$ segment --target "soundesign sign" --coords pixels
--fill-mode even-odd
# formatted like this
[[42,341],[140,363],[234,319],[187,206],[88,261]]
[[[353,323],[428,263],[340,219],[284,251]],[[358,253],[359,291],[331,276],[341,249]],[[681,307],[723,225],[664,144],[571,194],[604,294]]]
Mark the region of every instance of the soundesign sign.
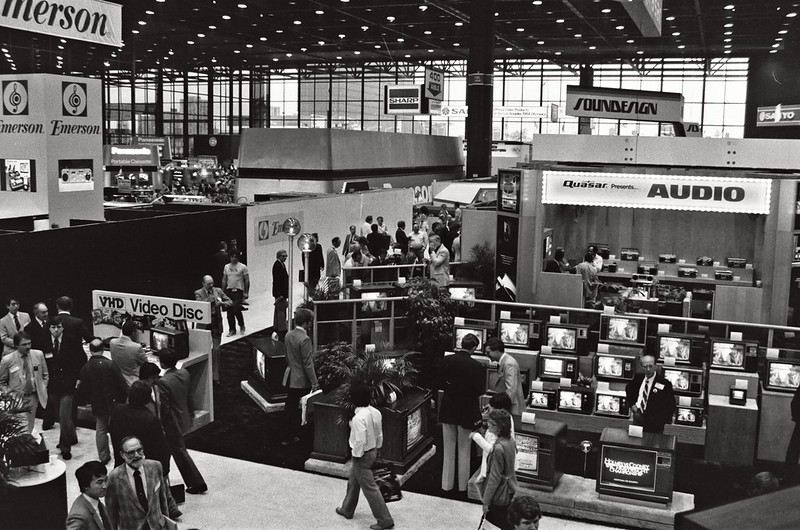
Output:
[[684,99],[682,94],[676,93],[595,88],[586,88],[574,86],[567,86],[567,99],[565,109],[566,115],[581,117],[619,119],[645,121],[672,122],[681,122],[683,118],[683,109]]

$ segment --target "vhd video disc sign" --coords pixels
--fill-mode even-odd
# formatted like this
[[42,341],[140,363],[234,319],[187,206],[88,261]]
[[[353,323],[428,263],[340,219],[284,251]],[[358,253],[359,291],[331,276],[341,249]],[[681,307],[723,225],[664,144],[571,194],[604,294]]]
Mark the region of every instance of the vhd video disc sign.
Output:
[[28,89],[27,80],[2,81],[2,89],[3,115],[28,115]]
[[87,91],[85,83],[67,82],[62,82],[62,107],[63,115],[70,117],[83,117],[87,116]]

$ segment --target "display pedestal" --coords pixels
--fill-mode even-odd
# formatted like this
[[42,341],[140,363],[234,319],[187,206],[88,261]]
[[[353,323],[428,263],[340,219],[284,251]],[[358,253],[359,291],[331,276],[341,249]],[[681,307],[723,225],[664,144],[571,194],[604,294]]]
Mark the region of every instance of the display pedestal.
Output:
[[285,350],[285,344],[268,337],[254,337],[248,339],[252,346],[252,355],[254,360],[255,374],[249,381],[250,387],[264,398],[268,403],[277,403],[285,401],[287,391],[283,383],[283,378],[287,366]]
[[764,437],[763,443],[758,444],[757,456],[758,460],[784,462],[788,446],[795,424],[791,420],[791,402],[793,397],[793,393],[788,393],[769,391],[762,392],[759,432],[763,434],[768,432],[770,436]]
[[728,396],[710,395],[708,405],[708,423],[707,442],[705,448],[705,460],[722,464],[748,466],[753,464],[754,460],[759,417],[759,411],[755,399],[747,399],[746,405],[730,405]]
[[16,470],[11,478],[18,488],[8,490],[8,496],[0,501],[0,526],[22,530],[34,530],[64,528],[67,512],[66,463],[52,455],[50,461],[46,464],[35,466],[30,471]]

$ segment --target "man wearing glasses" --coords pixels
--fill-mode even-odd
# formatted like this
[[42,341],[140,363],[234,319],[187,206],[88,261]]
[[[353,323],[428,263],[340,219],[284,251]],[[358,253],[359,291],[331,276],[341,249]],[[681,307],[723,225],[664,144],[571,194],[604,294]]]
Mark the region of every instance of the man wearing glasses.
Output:
[[177,524],[166,516],[168,509],[166,493],[168,486],[164,480],[162,466],[158,461],[145,459],[143,446],[137,437],[126,437],[121,443],[121,453],[125,464],[115,468],[107,475],[106,504],[111,527],[123,530],[138,530],[143,528],[152,530],[177,529]]

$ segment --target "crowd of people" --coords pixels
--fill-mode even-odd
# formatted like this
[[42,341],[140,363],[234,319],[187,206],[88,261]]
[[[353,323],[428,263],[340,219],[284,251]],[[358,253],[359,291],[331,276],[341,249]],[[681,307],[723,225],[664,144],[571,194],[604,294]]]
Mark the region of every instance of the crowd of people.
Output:
[[588,303],[593,303],[597,298],[599,289],[602,284],[599,279],[598,275],[602,270],[604,261],[602,256],[598,252],[598,248],[594,245],[589,245],[585,254],[582,262],[573,267],[566,258],[564,248],[558,247],[555,251],[553,258],[547,260],[544,265],[543,271],[553,273],[577,273],[582,277],[584,298]]

